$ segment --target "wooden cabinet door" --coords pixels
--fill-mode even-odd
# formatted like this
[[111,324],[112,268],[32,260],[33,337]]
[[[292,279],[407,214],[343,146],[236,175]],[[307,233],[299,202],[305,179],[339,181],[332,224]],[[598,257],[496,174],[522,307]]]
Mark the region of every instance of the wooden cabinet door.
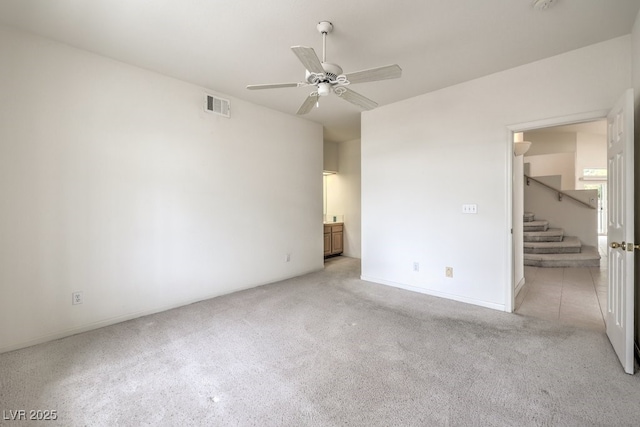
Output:
[[331,255],[332,251],[332,247],[331,245],[332,241],[331,237],[331,233],[324,233],[324,256]]
[[343,232],[341,231],[339,232],[333,232],[331,235],[331,244],[332,248],[331,253],[334,254],[338,254],[343,252]]

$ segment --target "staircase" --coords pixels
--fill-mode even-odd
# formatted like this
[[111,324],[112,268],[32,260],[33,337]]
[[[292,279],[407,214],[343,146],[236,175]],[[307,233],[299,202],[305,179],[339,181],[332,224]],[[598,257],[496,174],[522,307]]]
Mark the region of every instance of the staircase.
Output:
[[583,245],[577,237],[565,236],[562,228],[550,228],[547,220],[536,220],[534,213],[524,212],[524,265],[540,267],[600,267],[600,256],[596,247]]

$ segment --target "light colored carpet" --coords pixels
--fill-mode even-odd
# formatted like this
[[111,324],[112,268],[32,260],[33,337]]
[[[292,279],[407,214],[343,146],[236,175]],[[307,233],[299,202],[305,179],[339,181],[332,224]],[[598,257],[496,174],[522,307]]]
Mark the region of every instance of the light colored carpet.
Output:
[[330,260],[324,271],[237,293],[36,346],[0,355],[0,410],[57,410],[58,420],[36,425],[75,425],[338,426],[476,425],[486,426],[543,425],[574,426],[640,424],[640,377],[624,374],[604,334],[422,295],[359,280],[359,260],[340,257]]

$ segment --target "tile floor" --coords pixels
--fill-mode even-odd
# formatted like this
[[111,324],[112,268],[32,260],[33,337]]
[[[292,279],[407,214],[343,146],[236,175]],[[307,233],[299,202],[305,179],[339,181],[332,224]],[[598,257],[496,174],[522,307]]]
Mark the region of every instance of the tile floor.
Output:
[[515,313],[558,322],[584,328],[605,331],[604,315],[606,311],[607,285],[607,257],[606,236],[600,236],[599,241],[599,251],[602,258],[600,267],[568,268],[545,268],[525,266],[525,284],[516,298],[515,305]]

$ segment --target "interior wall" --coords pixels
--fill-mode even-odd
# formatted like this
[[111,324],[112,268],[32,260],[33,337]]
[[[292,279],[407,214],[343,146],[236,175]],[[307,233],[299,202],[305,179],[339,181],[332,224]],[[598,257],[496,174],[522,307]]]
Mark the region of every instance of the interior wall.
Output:
[[584,168],[598,168],[607,169],[607,156],[606,135],[602,135],[578,132],[577,137],[576,166],[576,189],[584,189],[584,184],[589,182],[580,179],[584,174]]
[[337,174],[339,171],[339,154],[338,143],[328,141],[324,141],[323,146],[323,170],[327,172],[333,172],[333,174],[323,175],[324,191],[324,221],[329,222],[333,222],[333,217],[336,217],[336,221],[342,222],[344,218],[344,211],[342,189]]
[[325,222],[332,222],[335,215],[337,222],[342,222],[344,219],[344,202],[343,187],[341,184],[341,178],[340,174],[325,175],[326,189],[326,213]]
[[530,164],[529,170],[530,176],[535,177],[550,176],[557,175],[561,177],[559,190],[571,190],[575,189],[576,175],[576,152],[569,152],[567,153],[562,153],[535,155],[531,156],[525,155],[524,161]]
[[[512,240],[510,235],[511,219],[511,146],[509,126],[580,113],[608,110],[631,83],[631,37],[625,36],[389,105],[362,114],[362,275],[363,279],[499,309],[509,309]],[[462,204],[477,204],[477,214],[462,214]],[[453,278],[445,278],[445,267],[453,267]],[[527,100],[514,104],[512,99]],[[416,261],[420,271],[413,271]]]
[[339,157],[338,148],[338,144],[335,142],[325,141],[323,144],[323,171],[338,172],[338,155]]
[[535,130],[523,133],[523,139],[532,143],[525,156],[530,156],[561,153],[575,153],[577,149],[577,136],[575,132],[571,132]]
[[[246,288],[322,269],[322,127],[318,124],[231,98],[231,119],[204,112],[205,89],[44,39],[0,27],[0,161],[0,351],[5,351]],[[71,305],[71,296],[74,291],[83,291],[83,305]]]
[[534,131],[524,132],[524,139],[533,143],[525,155],[524,162],[530,164],[530,175],[535,177],[542,176],[560,175],[562,177],[560,190],[566,190],[575,189],[575,185],[577,141],[577,136],[575,132],[551,132],[543,130],[532,130]]
[[361,150],[361,142],[359,139],[350,141],[342,142],[338,144],[339,152],[339,166],[340,172],[337,176],[341,184],[342,190],[344,217],[345,226],[344,229],[344,255],[355,258],[361,258],[361,168],[360,164]]
[[531,176],[562,175],[562,190],[583,189],[585,183],[581,179],[584,168],[607,168],[606,145],[606,135],[583,132],[564,132],[532,131],[524,133],[525,139],[532,142],[531,148],[525,156],[525,161],[530,163]]

